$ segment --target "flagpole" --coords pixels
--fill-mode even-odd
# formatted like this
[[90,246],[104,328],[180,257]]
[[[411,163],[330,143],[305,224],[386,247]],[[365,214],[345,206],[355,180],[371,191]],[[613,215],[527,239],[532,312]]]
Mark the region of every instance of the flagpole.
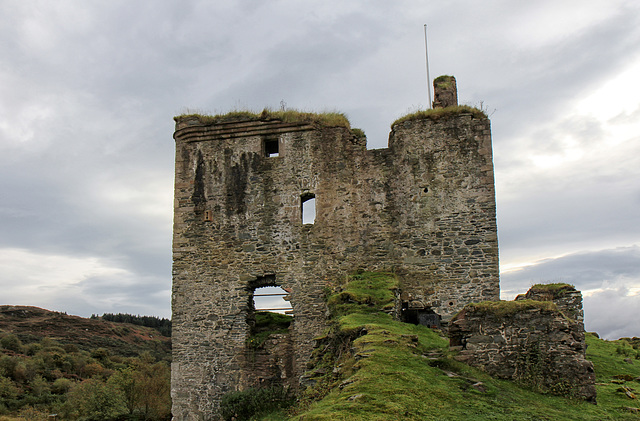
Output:
[[429,102],[428,108],[430,109],[432,106],[431,90],[431,86],[429,70],[428,50],[427,37],[427,26],[428,25],[424,24],[425,47],[426,60],[427,82],[427,86]]

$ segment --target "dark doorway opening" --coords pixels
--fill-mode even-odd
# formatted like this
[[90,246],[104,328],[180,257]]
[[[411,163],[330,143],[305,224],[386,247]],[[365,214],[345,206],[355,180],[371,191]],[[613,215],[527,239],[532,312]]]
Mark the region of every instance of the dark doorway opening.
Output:
[[425,308],[410,308],[408,302],[403,302],[401,310],[401,319],[403,322],[418,325],[423,325],[432,328],[441,328],[441,316],[429,307]]
[[279,139],[277,138],[268,138],[264,140],[264,148],[265,156],[268,157],[278,157],[279,155]]
[[275,273],[263,276],[258,277],[248,283],[248,310],[246,316],[248,328],[248,334],[245,345],[245,359],[246,367],[244,375],[246,384],[251,387],[295,386],[294,363],[295,356],[293,332],[295,328],[292,307],[288,299],[291,291],[283,288],[278,284]]

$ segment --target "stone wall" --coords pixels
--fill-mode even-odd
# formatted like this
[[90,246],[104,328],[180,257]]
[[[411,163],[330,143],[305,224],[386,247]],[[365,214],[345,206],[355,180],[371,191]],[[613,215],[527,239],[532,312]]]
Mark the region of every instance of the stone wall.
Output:
[[[313,340],[325,327],[324,285],[358,269],[393,270],[399,275],[402,300],[413,308],[428,309],[446,320],[470,301],[498,300],[498,252],[490,126],[489,120],[481,114],[460,111],[399,122],[392,127],[388,149],[366,150],[366,139],[347,128],[304,122],[290,123],[263,116],[214,123],[193,115],[176,119],[175,203],[173,253],[173,349],[172,382],[173,413],[176,420],[211,419],[224,393],[249,387],[256,379],[246,374],[252,367],[246,353],[253,289],[274,284],[287,289],[295,320],[291,325],[292,375],[297,380],[303,373],[313,347]],[[302,224],[301,202],[312,195],[316,200],[315,224]]]
[[247,365],[242,373],[244,377],[242,383],[250,387],[257,387],[279,385],[294,388],[297,386],[297,380],[294,375],[293,364],[294,357],[293,346],[291,339],[291,333],[287,334],[271,334],[259,347],[248,347],[245,349]]
[[434,95],[433,108],[443,108],[458,105],[457,94],[457,86],[455,77],[444,75],[435,79],[433,83],[434,87]]
[[528,290],[526,294],[517,295],[516,300],[525,300],[548,301],[554,302],[560,311],[566,316],[577,322],[584,332],[584,316],[581,292],[577,290],[571,285],[563,283],[557,284],[538,284],[534,285]]
[[[581,317],[582,311],[581,293],[567,284],[561,288],[547,288],[543,286],[535,286],[524,296],[510,302],[488,302],[468,305],[452,319],[449,328],[451,349],[460,352],[455,358],[470,365],[480,368],[495,377],[518,381],[539,391],[578,397],[595,402],[596,396],[594,365],[585,358],[586,347],[584,329]],[[527,296],[543,299],[539,301],[526,298]]]

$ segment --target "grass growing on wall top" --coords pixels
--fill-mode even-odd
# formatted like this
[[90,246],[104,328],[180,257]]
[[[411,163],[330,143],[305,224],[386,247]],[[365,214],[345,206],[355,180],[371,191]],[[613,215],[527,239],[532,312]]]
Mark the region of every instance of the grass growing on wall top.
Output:
[[472,311],[478,311],[482,313],[495,315],[499,317],[507,315],[511,315],[515,313],[532,309],[537,309],[549,311],[557,310],[556,304],[551,301],[540,301],[524,299],[526,300],[508,301],[488,301],[477,303],[472,303],[465,307]]
[[448,75],[444,75],[437,77],[434,81],[434,86],[440,87],[443,88],[448,88],[452,86],[452,81],[450,80],[454,77],[453,76]]
[[541,292],[547,292],[551,293],[555,296],[560,296],[570,291],[574,291],[576,289],[573,285],[565,283],[552,283],[548,284],[534,284],[530,289],[530,291]]
[[175,122],[188,118],[196,117],[204,124],[216,124],[241,120],[242,121],[261,121],[278,120],[289,123],[306,123],[319,124],[331,127],[344,127],[350,130],[350,123],[345,114],[338,112],[326,112],[318,113],[295,110],[280,110],[276,111],[266,108],[262,112],[258,113],[245,110],[235,110],[224,114],[210,115],[205,115],[197,113],[184,114],[174,117]]
[[483,111],[477,108],[466,105],[459,105],[442,108],[439,108],[417,111],[399,118],[391,124],[391,128],[406,121],[419,120],[424,119],[437,120],[451,117],[463,114],[471,114],[475,118],[485,119],[488,118],[487,114]]

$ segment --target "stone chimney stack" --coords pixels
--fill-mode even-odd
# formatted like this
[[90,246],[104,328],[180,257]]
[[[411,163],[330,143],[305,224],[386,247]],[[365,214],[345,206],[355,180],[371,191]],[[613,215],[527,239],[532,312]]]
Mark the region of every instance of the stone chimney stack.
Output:
[[434,89],[434,100],[432,105],[434,109],[437,108],[444,108],[450,106],[458,106],[456,79],[452,76],[444,75],[437,78],[433,81]]

